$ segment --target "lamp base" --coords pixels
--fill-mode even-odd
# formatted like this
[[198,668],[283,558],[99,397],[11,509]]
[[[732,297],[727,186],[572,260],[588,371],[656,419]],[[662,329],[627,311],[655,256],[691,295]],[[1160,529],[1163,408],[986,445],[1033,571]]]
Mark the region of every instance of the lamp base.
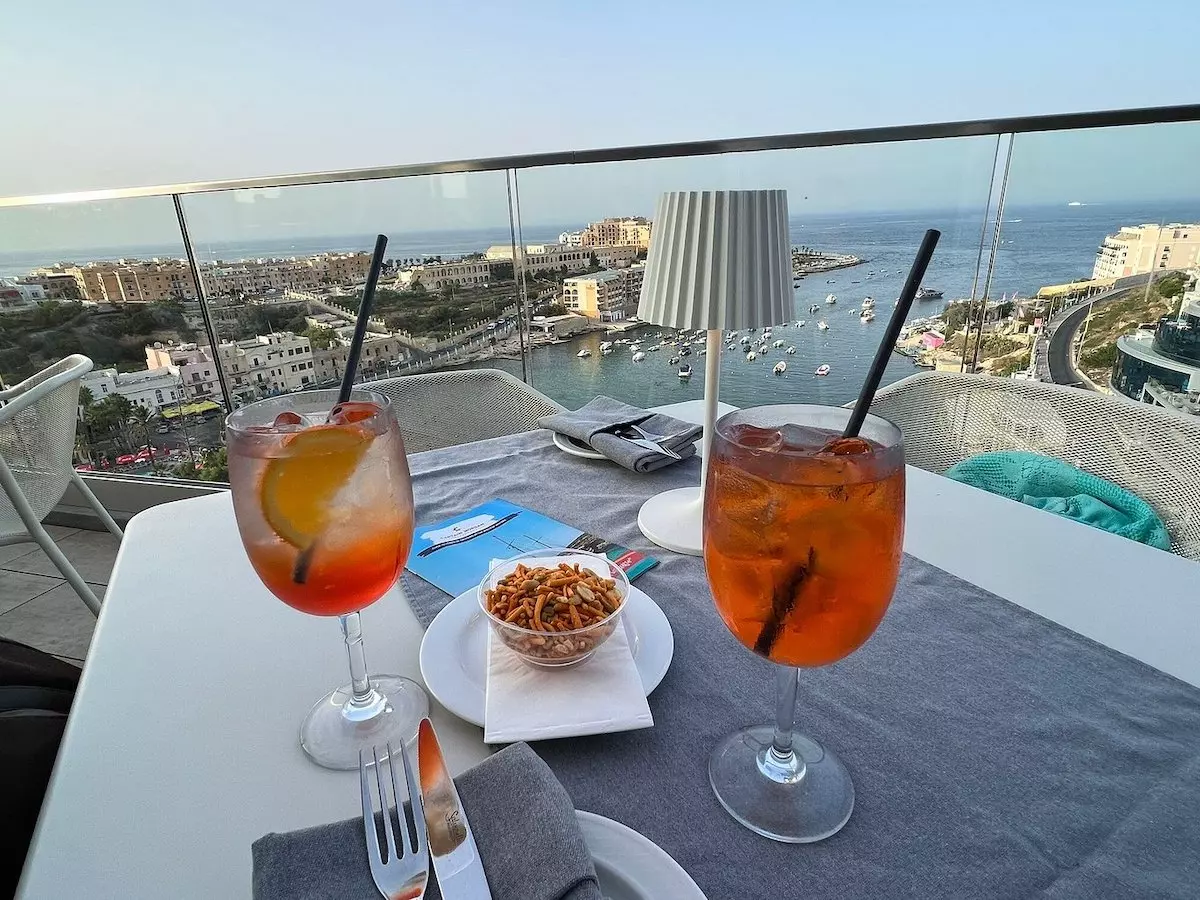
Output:
[[643,504],[638,514],[638,525],[643,534],[652,542],[674,552],[696,556],[702,555],[702,494],[699,485],[671,490],[652,497]]

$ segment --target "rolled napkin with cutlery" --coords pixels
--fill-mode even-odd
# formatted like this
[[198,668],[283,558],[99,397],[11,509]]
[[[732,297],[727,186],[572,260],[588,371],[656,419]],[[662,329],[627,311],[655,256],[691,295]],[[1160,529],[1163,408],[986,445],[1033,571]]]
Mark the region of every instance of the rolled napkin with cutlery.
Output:
[[[649,472],[680,461],[668,453],[652,448],[656,444],[685,460],[696,453],[695,442],[702,433],[702,427],[662,414],[656,414],[602,395],[579,409],[550,415],[539,420],[541,426],[585,443],[614,462],[635,472]],[[625,430],[637,425],[645,434]]]
[[[525,743],[512,744],[454,780],[482,860],[493,900],[601,900],[602,896],[588,849],[584,842],[570,797],[543,761]],[[271,833],[253,843],[253,897],[257,900],[378,900],[380,894],[371,878],[361,816],[342,821],[283,834]],[[437,900],[443,896],[431,877],[425,900]]]

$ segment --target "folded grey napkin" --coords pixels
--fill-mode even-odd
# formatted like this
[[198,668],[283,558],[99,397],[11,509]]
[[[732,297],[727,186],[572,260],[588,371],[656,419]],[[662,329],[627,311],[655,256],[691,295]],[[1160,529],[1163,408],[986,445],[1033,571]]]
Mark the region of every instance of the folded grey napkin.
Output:
[[661,414],[655,414],[605,396],[598,396],[580,409],[551,415],[538,420],[543,427],[584,442],[609,459],[632,471],[649,472],[677,462],[673,458],[607,432],[619,426],[636,424],[652,434],[668,436],[660,443],[685,459],[695,454],[695,442],[702,432],[702,427]]
[[[545,763],[524,742],[509,746],[457,778],[456,784],[484,865],[493,900],[602,900],[591,856],[583,840],[571,799]],[[271,833],[253,842],[253,887],[254,900],[379,900],[380,894],[371,879],[361,818],[357,818],[283,834]],[[433,877],[431,859],[431,879],[426,900],[440,900],[441,895]]]

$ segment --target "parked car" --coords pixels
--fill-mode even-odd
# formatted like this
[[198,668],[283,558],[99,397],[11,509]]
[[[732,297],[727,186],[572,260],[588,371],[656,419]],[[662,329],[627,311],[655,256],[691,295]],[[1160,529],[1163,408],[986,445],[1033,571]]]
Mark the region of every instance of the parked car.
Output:
[[79,464],[74,467],[76,471],[82,472],[86,472],[95,471],[95,467],[90,464]]
[[167,434],[171,430],[169,424],[163,423],[156,428],[156,433],[161,434]]
[[135,463],[138,461],[136,456],[131,454],[125,454],[117,457],[116,461],[117,465],[130,465]]

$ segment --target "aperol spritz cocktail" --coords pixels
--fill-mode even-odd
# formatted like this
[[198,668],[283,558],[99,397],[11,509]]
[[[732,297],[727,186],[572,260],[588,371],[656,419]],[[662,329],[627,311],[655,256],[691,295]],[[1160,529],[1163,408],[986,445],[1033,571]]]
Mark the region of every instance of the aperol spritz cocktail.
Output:
[[413,503],[410,478],[401,434],[387,397],[367,391],[354,391],[346,403],[339,403],[336,390],[294,394],[249,405],[231,414],[227,420],[229,468],[238,528],[250,562],[265,586],[284,603],[311,615],[340,617],[351,665],[351,684],[333,691],[313,708],[301,729],[301,743],[314,761],[332,768],[357,768],[359,748],[412,739],[428,705],[423,691],[414,682],[395,676],[367,676],[358,611],[379,599],[393,585],[406,560],[413,538]]
[[891,602],[902,557],[905,487],[903,448],[898,428],[869,415],[858,437],[841,438],[849,410],[799,405],[754,408],[725,415],[717,424],[706,480],[703,556],[715,604],[727,627],[746,647],[780,665],[776,725],[745,729],[721,743],[710,765],[710,778],[721,802],[742,823],[770,837],[790,842],[816,841],[837,831],[847,820],[853,807],[853,786],[844,767],[829,750],[793,731],[798,668],[833,664],[858,649],[874,633]]

